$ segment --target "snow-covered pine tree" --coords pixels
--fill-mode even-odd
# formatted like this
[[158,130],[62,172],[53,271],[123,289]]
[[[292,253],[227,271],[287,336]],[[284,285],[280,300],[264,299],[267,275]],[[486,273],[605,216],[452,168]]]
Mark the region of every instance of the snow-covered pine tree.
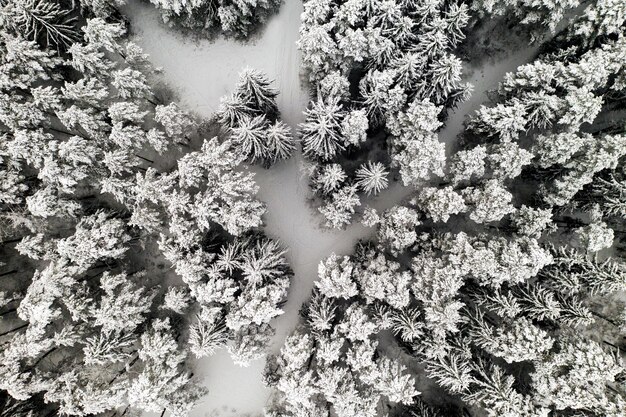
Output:
[[342,135],[342,121],[344,117],[344,113],[341,105],[337,97],[331,97],[324,99],[320,98],[316,101],[311,103],[310,108],[305,111],[305,121],[299,127],[301,134],[302,147],[304,155],[312,159],[318,159],[324,161],[331,160],[339,151],[344,149],[344,139]]
[[260,71],[250,68],[246,68],[240,72],[238,81],[232,94],[222,98],[217,116],[222,128],[231,132],[231,140],[234,146],[252,163],[261,162],[266,168],[281,160],[290,158],[295,150],[295,141],[290,128],[279,119],[279,113],[276,98],[279,92],[272,87],[272,83],[265,74]]
[[61,50],[67,48],[80,38],[76,25],[76,19],[71,8],[62,3],[49,0],[1,0],[0,5],[0,20],[13,31],[22,34],[26,39],[37,42],[44,47],[49,47]]

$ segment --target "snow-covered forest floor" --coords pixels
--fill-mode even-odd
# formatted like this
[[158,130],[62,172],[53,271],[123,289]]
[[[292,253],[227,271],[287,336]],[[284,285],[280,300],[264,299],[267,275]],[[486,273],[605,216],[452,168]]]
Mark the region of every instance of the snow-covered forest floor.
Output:
[[[157,10],[138,0],[134,0],[123,11],[130,19],[135,40],[149,55],[154,65],[162,68],[164,80],[175,93],[180,104],[188,110],[208,118],[217,110],[220,97],[229,93],[237,81],[238,73],[247,66],[264,71],[275,81],[280,94],[277,99],[282,118],[293,130],[303,119],[303,112],[309,99],[300,63],[300,54],[296,47],[302,4],[297,0],[286,0],[279,12],[256,37],[245,43],[221,38],[212,41],[187,37],[163,24]],[[299,307],[308,299],[317,275],[317,264],[332,252],[339,254],[350,254],[357,240],[369,237],[373,231],[355,222],[342,232],[323,228],[321,216],[309,203],[310,191],[301,172],[302,157],[298,155],[272,169],[254,168],[260,189],[258,197],[269,206],[265,218],[265,230],[270,237],[279,239],[288,250],[287,256],[295,274],[284,309],[285,313],[275,321],[276,332],[272,350],[277,352],[285,338],[297,324]],[[235,365],[225,350],[197,362],[195,374],[210,391],[191,416],[227,416],[255,415],[261,412],[270,395],[270,390],[263,385],[261,379],[264,361],[259,359],[246,369]],[[511,50],[508,55],[467,70],[466,80],[474,85],[472,96],[451,113],[440,136],[449,151],[462,129],[465,118],[487,100],[486,92],[495,87],[505,73],[530,60],[536,51],[530,48]],[[385,209],[399,203],[410,190],[396,183],[367,204],[377,209]]]

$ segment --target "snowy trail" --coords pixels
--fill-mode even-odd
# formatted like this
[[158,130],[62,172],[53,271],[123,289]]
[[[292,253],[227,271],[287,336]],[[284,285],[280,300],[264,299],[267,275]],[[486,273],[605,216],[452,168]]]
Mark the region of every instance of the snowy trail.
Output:
[[[297,39],[302,5],[299,0],[285,0],[279,14],[272,19],[258,38],[247,44],[221,39],[212,42],[187,38],[162,24],[158,13],[151,5],[134,0],[123,10],[130,18],[137,42],[150,56],[155,65],[163,68],[164,77],[169,86],[176,91],[182,105],[208,118],[217,108],[220,97],[230,92],[236,82],[239,71],[247,65],[264,71],[275,80],[280,92],[278,103],[284,121],[294,129],[302,119],[302,111],[306,107],[308,95],[300,83],[300,55],[295,45]],[[260,189],[259,198],[267,204],[268,210],[264,218],[268,235],[280,240],[288,250],[287,256],[295,273],[284,314],[274,322],[277,331],[271,350],[277,351],[298,322],[298,311],[309,296],[314,284],[318,263],[332,252],[349,255],[358,239],[369,237],[372,231],[356,223],[344,231],[331,231],[321,228],[321,216],[306,203],[309,195],[307,184],[300,172],[301,156],[299,155],[269,170],[254,169]],[[260,381],[264,363],[260,359],[245,369],[234,365],[224,350],[215,355],[198,361],[194,370],[209,390],[209,394],[193,413],[193,417],[208,416],[220,416],[224,417],[260,414],[271,393]],[[452,112],[446,126],[440,133],[441,140],[450,145],[462,130],[464,118],[486,100],[485,91],[495,87],[502,76],[530,58],[533,50],[515,51],[512,57],[495,64],[489,64],[469,75],[468,80],[474,84],[475,90],[471,99]],[[407,196],[410,190],[396,184],[374,200],[366,203],[380,210],[393,206]]]

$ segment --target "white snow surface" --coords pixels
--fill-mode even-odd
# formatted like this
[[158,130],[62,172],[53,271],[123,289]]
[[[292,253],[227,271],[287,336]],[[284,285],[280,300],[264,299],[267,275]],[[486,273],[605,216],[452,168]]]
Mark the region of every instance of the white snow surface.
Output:
[[[258,37],[246,43],[219,38],[213,41],[192,39],[163,24],[157,10],[149,4],[136,0],[130,0],[122,11],[130,18],[135,41],[148,53],[153,64],[162,68],[165,80],[176,93],[182,106],[202,116],[209,117],[218,107],[220,97],[231,92],[242,68],[248,66],[264,71],[276,82],[275,86],[279,89],[278,103],[282,118],[295,131],[309,99],[301,72],[300,54],[296,47],[302,4],[300,0],[285,0],[279,13],[271,19]],[[308,202],[310,195],[306,180],[300,171],[302,159],[299,155],[268,170],[254,167],[260,190],[258,197],[266,203],[265,230],[268,235],[279,240],[288,250],[287,257],[295,273],[283,315],[273,322],[277,331],[271,350],[277,352],[287,336],[297,325],[299,308],[309,297],[317,275],[317,264],[332,252],[349,255],[357,241],[371,236],[372,231],[357,223],[340,232],[323,228],[321,216]],[[270,399],[271,391],[262,384],[261,377],[265,361],[259,360],[245,368],[234,365],[226,351],[222,350],[211,357],[198,360],[194,367],[194,375],[208,388],[209,393],[192,413],[192,417],[261,416],[263,408]],[[528,61],[534,52],[530,49],[516,52],[509,58],[473,71],[466,77],[476,88],[471,99],[452,112],[446,126],[440,133],[440,139],[450,144],[462,130],[464,118],[486,100],[485,92],[495,87],[505,73]],[[395,183],[379,196],[365,203],[379,210],[383,210],[401,202],[411,191]]]

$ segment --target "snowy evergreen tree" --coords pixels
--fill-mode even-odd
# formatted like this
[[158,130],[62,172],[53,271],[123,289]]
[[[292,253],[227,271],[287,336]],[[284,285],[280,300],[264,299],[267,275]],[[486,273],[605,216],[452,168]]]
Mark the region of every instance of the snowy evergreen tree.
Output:
[[345,147],[341,124],[344,116],[341,105],[337,97],[332,97],[325,100],[319,99],[311,104],[311,108],[305,111],[306,120],[300,126],[302,146],[304,155],[322,160],[330,160],[341,150]]
[[418,197],[420,207],[436,222],[447,222],[451,215],[457,214],[467,210],[462,196],[455,192],[451,187],[447,187],[439,189],[430,187],[427,187],[422,189]]
[[594,342],[574,337],[563,340],[560,352],[551,354],[545,361],[537,361],[535,365],[536,371],[531,374],[533,386],[536,390],[539,401],[555,410],[574,409],[585,409],[599,415],[619,415],[624,409],[624,398],[620,393],[610,388],[617,375],[623,372],[623,368],[617,358],[611,353],[604,351],[600,345]]
[[416,242],[418,237],[415,228],[421,224],[419,213],[415,210],[404,206],[396,206],[387,210],[382,214],[378,230],[378,238],[381,243],[388,245],[392,253],[396,253],[401,252]]
[[71,8],[66,8],[64,4],[45,0],[18,0],[14,1],[1,1],[0,6],[0,20],[12,30],[23,35],[28,40],[36,41],[46,47],[65,49],[78,40],[79,36]]
[[487,181],[479,188],[469,187],[463,190],[463,194],[466,204],[470,207],[469,212],[469,218],[477,223],[486,223],[501,220],[504,216],[513,212],[514,208],[511,204],[512,194],[496,180],[492,179]]
[[239,75],[239,79],[233,93],[229,96],[223,97],[218,112],[218,118],[223,128],[231,131],[231,139],[234,146],[252,162],[262,162],[265,167],[269,167],[280,160],[289,158],[295,150],[295,142],[290,128],[278,119],[279,115],[276,99],[278,92],[271,86],[271,82],[263,72],[246,67]]
[[350,223],[351,219],[355,212],[355,208],[361,204],[357,192],[357,187],[356,185],[340,187],[336,192],[332,193],[330,198],[326,204],[318,209],[326,220],[325,226],[340,229]]
[[362,190],[368,194],[372,193],[376,194],[386,188],[388,184],[387,176],[388,174],[384,166],[380,163],[375,163],[369,162],[361,166],[356,172],[357,184]]
[[354,266],[349,257],[344,257],[342,259],[333,253],[324,261],[319,263],[318,270],[318,275],[319,279],[316,283],[317,288],[319,289],[320,293],[327,297],[334,298],[343,298],[348,299],[359,293],[357,287],[352,277]]
[[530,237],[539,238],[543,232],[552,222],[552,211],[549,209],[537,209],[523,205],[513,214],[512,213],[511,219],[514,226],[519,234]]

